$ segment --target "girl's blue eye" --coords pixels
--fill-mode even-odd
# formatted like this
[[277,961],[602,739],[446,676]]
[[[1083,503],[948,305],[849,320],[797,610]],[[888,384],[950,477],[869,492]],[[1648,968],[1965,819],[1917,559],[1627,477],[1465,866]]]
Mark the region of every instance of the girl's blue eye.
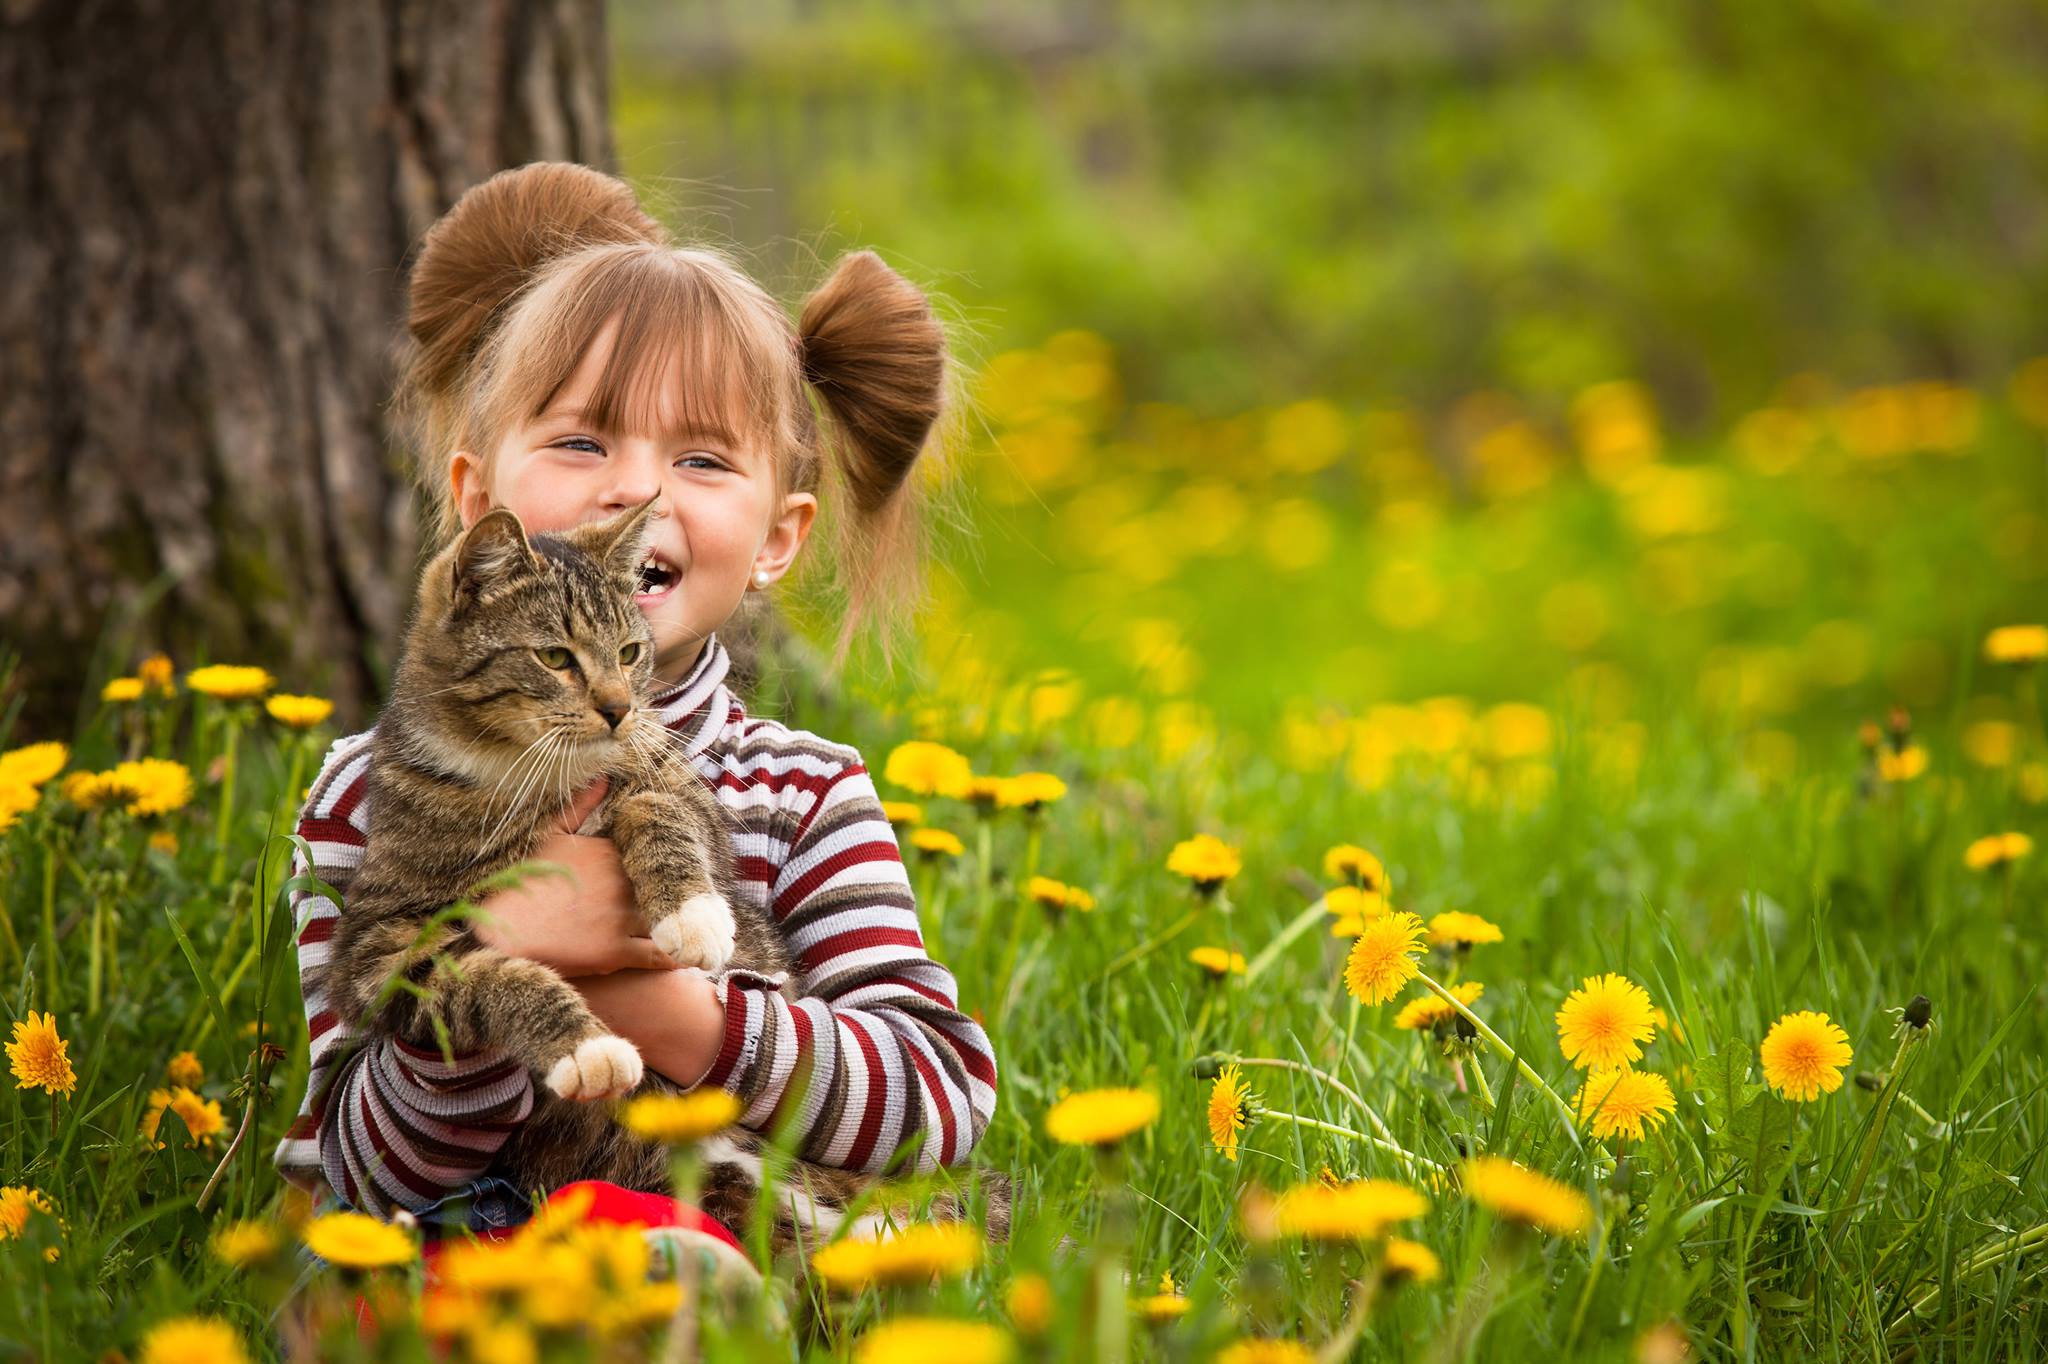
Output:
[[582,452],[582,447],[589,447],[591,452],[602,454],[604,449],[594,439],[583,437],[570,437],[558,442],[558,446],[565,448],[575,448]]
[[723,467],[715,457],[701,454],[693,454],[682,458],[679,463],[689,464],[700,463],[714,469]]

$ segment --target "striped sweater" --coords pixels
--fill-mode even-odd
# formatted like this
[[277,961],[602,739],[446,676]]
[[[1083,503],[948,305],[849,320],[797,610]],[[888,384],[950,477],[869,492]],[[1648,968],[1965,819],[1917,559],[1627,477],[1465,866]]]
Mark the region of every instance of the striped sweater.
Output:
[[[791,1004],[769,978],[733,971],[717,985],[727,1018],[722,1046],[703,1082],[730,1090],[743,1103],[742,1125],[766,1132],[794,1078],[808,1073],[794,1127],[804,1159],[847,1169],[878,1171],[906,1139],[922,1134],[918,1169],[964,1163],[994,1113],[996,1062],[985,1029],[959,1009],[953,974],[927,955],[898,844],[858,751],[768,719],[750,719],[725,681],[730,657],[714,635],[687,677],[652,702],[665,724],[684,738],[700,775],[743,824],[733,848],[740,893],[771,913],[787,939],[802,998]],[[419,1210],[481,1176],[535,1100],[525,1067],[490,1051],[447,1058],[388,1038],[360,1047],[330,1006],[322,978],[340,905],[323,895],[295,891],[298,957],[309,1037],[308,1091],[273,1159],[294,1184],[370,1211]],[[367,776],[373,730],[336,741],[312,787],[298,827],[314,856],[295,855],[294,874],[310,870],[344,896],[365,845]]]

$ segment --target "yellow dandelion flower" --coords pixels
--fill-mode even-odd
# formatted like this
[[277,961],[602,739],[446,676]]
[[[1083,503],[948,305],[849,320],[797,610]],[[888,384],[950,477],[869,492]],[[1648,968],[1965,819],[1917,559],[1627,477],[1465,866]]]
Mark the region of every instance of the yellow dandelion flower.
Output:
[[0,831],[5,831],[16,823],[21,815],[35,808],[41,800],[40,788],[11,778],[0,782]]
[[983,1236],[973,1225],[957,1222],[915,1224],[883,1239],[845,1238],[821,1248],[810,1257],[813,1269],[828,1286],[853,1293],[870,1286],[922,1283],[967,1272],[982,1261]]
[[973,804],[980,815],[988,815],[1000,807],[1008,778],[992,775],[971,775],[960,795]]
[[1404,911],[1394,911],[1364,923],[1347,956],[1344,978],[1347,991],[1364,1003],[1378,1005],[1391,999],[1418,974],[1417,958],[1423,949],[1423,924],[1417,915]]
[[1609,1069],[1642,1059],[1642,1045],[1653,1038],[1652,1002],[1646,990],[1616,973],[1586,978],[1581,987],[1571,993],[1555,1016],[1563,1056],[1579,1068]]
[[467,1330],[465,1340],[471,1358],[493,1364],[538,1364],[540,1357],[539,1347],[532,1328],[524,1321],[500,1319],[483,1321]]
[[1877,768],[1880,779],[1888,783],[1902,783],[1918,778],[1927,770],[1929,759],[1926,750],[1915,743],[1897,751],[1885,747],[1877,753]]
[[277,1253],[281,1246],[281,1239],[276,1228],[267,1223],[258,1221],[237,1221],[217,1230],[212,1240],[213,1253],[222,1261],[238,1268],[245,1268],[267,1261]]
[[901,744],[891,751],[885,763],[884,778],[891,784],[922,796],[960,797],[964,795],[971,773],[971,766],[967,757],[940,743],[917,740]]
[[62,770],[69,757],[69,749],[63,742],[47,741],[16,748],[0,755],[0,786],[15,782],[39,788]]
[[56,1216],[55,1207],[45,1194],[29,1186],[10,1186],[0,1189],[0,1241],[20,1238],[25,1234],[30,1216],[37,1213],[49,1216],[54,1220]]
[[275,720],[289,728],[304,730],[313,728],[327,720],[334,710],[334,704],[331,700],[307,695],[279,694],[268,697],[265,703],[266,712]]
[[68,1041],[58,1035],[53,1014],[30,1011],[26,1019],[13,1023],[12,1040],[5,1047],[11,1070],[20,1090],[40,1088],[48,1093],[70,1095],[76,1087],[76,1077],[68,1056]]
[[1972,870],[1986,870],[2012,864],[2028,856],[2033,849],[2033,840],[2025,833],[2007,832],[1977,839],[1967,847],[1964,857],[1965,866]]
[[260,698],[274,686],[275,680],[269,672],[259,667],[226,665],[210,665],[187,672],[185,683],[189,689],[219,700],[240,700]]
[[1480,916],[1460,911],[1451,911],[1435,915],[1429,922],[1429,937],[1432,944],[1441,946],[1464,947],[1480,944],[1501,942],[1503,938],[1502,929]]
[[1557,1234],[1575,1236],[1582,1234],[1591,1223],[1591,1206],[1581,1192],[1504,1157],[1482,1156],[1466,1161],[1460,1171],[1466,1196],[1501,1218]]
[[547,1260],[533,1251],[545,1238],[523,1234],[502,1242],[450,1240],[435,1263],[439,1282],[453,1293],[471,1299],[488,1298],[494,1295],[512,1297],[544,1284],[551,1269]]
[[924,813],[923,806],[916,802],[884,800],[881,804],[884,816],[891,824],[909,827],[923,823]]
[[1350,886],[1376,894],[1384,894],[1387,887],[1386,874],[1382,863],[1373,853],[1357,845],[1341,844],[1326,850],[1323,861],[1324,874],[1327,879],[1346,882]]
[[166,1320],[153,1327],[143,1336],[138,1364],[248,1364],[249,1357],[236,1330],[224,1321],[209,1317],[186,1316]]
[[917,828],[911,832],[909,841],[914,850],[928,858],[941,856],[956,857],[963,855],[965,850],[962,841],[952,833],[938,828]]
[[1051,1324],[1054,1304],[1050,1282],[1042,1273],[1025,1273],[1017,1276],[1008,1287],[1005,1296],[1006,1312],[1015,1328],[1026,1336],[1035,1337],[1043,1334]]
[[1315,1353],[1300,1342],[1284,1339],[1248,1337],[1232,1342],[1215,1355],[1213,1364],[1313,1364],[1317,1357]]
[[1191,1308],[1190,1299],[1172,1289],[1170,1275],[1162,1275],[1163,1286],[1159,1292],[1135,1300],[1132,1304],[1133,1310],[1149,1323],[1161,1324],[1179,1319],[1187,1314]]
[[1441,1277],[1441,1265],[1439,1259],[1426,1245],[1400,1237],[1389,1237],[1386,1242],[1380,1264],[1380,1274],[1390,1283],[1429,1282]]
[[1218,946],[1204,945],[1190,950],[1188,960],[1200,968],[1212,979],[1219,979],[1229,973],[1244,974],[1247,969],[1247,962],[1243,955]]
[[59,791],[64,800],[82,809],[97,809],[126,798],[128,794],[112,781],[110,773],[96,773],[80,771],[67,774],[59,786]]
[[1226,1063],[1221,1069],[1212,1087],[1207,1109],[1207,1120],[1212,1142],[1228,1160],[1234,1162],[1238,1159],[1239,1137],[1256,1115],[1256,1097],[1243,1082],[1240,1066]]
[[[1411,1000],[1394,1016],[1393,1025],[1397,1030],[1426,1031],[1454,1016],[1456,1012],[1452,1005],[1430,991]],[[1484,984],[1474,981],[1468,981],[1449,987],[1452,994],[1461,1002],[1469,1006],[1483,994]]]
[[1357,916],[1345,916],[1332,920],[1330,928],[1330,937],[1340,939],[1354,939],[1363,933],[1366,920]]
[[143,681],[137,677],[118,677],[109,680],[103,687],[100,696],[104,703],[131,703],[139,700],[144,696],[145,688]]
[[1789,1100],[1810,1101],[1841,1088],[1843,1071],[1852,1061],[1852,1049],[1846,1032],[1822,1012],[1802,1011],[1785,1015],[1772,1025],[1761,1045],[1760,1055],[1766,1083]]
[[1211,892],[1241,872],[1242,862],[1238,850],[1210,834],[1202,833],[1176,844],[1169,854],[1166,868],[1172,873],[1190,880],[1200,892]]
[[1043,908],[1056,913],[1070,908],[1085,911],[1093,911],[1095,899],[1086,891],[1065,884],[1049,877],[1035,875],[1027,882],[1027,896]]
[[147,845],[151,850],[173,857],[178,853],[180,845],[177,835],[172,830],[160,829],[151,832],[147,839]]
[[144,1135],[159,1150],[164,1146],[157,1138],[163,1114],[167,1111],[175,1113],[185,1125],[189,1135],[188,1146],[209,1145],[226,1127],[225,1117],[218,1102],[205,1099],[190,1088],[176,1085],[169,1089],[157,1089],[150,1092],[142,1130]]
[[1313,1240],[1361,1240],[1378,1238],[1389,1225],[1421,1216],[1428,1208],[1426,1196],[1408,1186],[1389,1180],[1365,1179],[1331,1185],[1318,1181],[1289,1188],[1278,1196],[1272,1213],[1277,1234]]
[[1593,1136],[1603,1140],[1619,1135],[1638,1142],[1644,1139],[1646,1129],[1655,1130],[1675,1109],[1675,1099],[1669,1084],[1662,1075],[1625,1068],[1589,1070],[1576,1098],[1576,1112],[1581,1122],[1588,1126]]
[[167,1065],[167,1077],[173,1085],[196,1089],[203,1081],[204,1076],[203,1067],[194,1053],[188,1050],[177,1053]]
[[409,1263],[417,1257],[418,1249],[412,1237],[404,1230],[359,1212],[342,1211],[325,1214],[310,1221],[302,1231],[301,1238],[308,1249],[321,1258],[341,1267],[360,1270],[388,1267]]
[[1068,789],[1064,781],[1054,774],[1042,772],[1027,772],[1003,779],[998,791],[998,803],[1004,808],[1022,808],[1028,813],[1034,813],[1063,797]]
[[166,695],[173,694],[175,689],[174,681],[175,671],[173,663],[167,655],[159,652],[144,659],[137,669],[137,675],[144,684]]
[[1114,1145],[1156,1121],[1161,1107],[1156,1092],[1130,1088],[1109,1088],[1072,1093],[1059,1101],[1047,1113],[1043,1123],[1048,1134],[1063,1144],[1103,1147]]
[[982,1322],[928,1317],[896,1317],[877,1324],[863,1335],[854,1353],[855,1364],[924,1364],[932,1360],[943,1360],[947,1364],[1006,1364],[1014,1355],[1014,1341],[1002,1328]]
[[2019,664],[2039,662],[2048,657],[2048,625],[2024,624],[1999,627],[1989,632],[1984,642],[1984,657],[1994,663]]
[[123,762],[100,776],[128,800],[128,813],[140,816],[168,814],[181,808],[192,799],[193,784],[189,771],[183,764],[174,761],[152,758]]
[[1325,892],[1324,903],[1327,912],[1341,920],[1373,918],[1385,913],[1390,909],[1385,895],[1378,891],[1363,890],[1356,886],[1340,885]]
[[650,1094],[631,1100],[620,1111],[619,1120],[627,1129],[647,1140],[673,1145],[692,1143],[721,1132],[738,1120],[743,1108],[737,1097],[723,1088],[703,1087],[681,1094]]

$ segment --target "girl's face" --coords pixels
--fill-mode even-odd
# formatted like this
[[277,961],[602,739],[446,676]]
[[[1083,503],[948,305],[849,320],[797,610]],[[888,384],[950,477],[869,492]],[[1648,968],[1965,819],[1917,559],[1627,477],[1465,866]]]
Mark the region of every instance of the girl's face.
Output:
[[658,582],[635,598],[654,632],[656,676],[678,682],[698,659],[704,640],[732,617],[757,572],[771,582],[783,576],[807,536],[817,505],[811,493],[775,494],[772,452],[739,442],[731,432],[682,429],[676,418],[683,379],[679,369],[664,381],[650,412],[636,414],[635,430],[598,430],[582,413],[603,369],[616,329],[615,323],[599,335],[546,412],[507,431],[486,460],[467,450],[454,453],[451,473],[458,511],[465,528],[496,506],[509,508],[531,532],[564,530],[658,498],[649,532],[649,549],[659,570]]

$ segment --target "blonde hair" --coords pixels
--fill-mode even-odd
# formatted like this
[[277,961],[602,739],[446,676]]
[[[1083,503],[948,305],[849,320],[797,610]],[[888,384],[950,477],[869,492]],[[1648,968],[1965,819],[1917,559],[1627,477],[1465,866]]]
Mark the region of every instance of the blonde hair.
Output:
[[618,431],[646,412],[678,364],[685,375],[683,422],[719,430],[772,455],[777,508],[791,491],[817,494],[842,605],[833,664],[838,665],[864,622],[879,625],[884,651],[923,593],[925,480],[911,476],[949,411],[955,378],[944,329],[924,293],[865,249],[844,254],[791,321],[782,306],[719,249],[676,245],[619,179],[573,163],[535,163],[500,173],[467,191],[426,234],[409,279],[408,342],[396,401],[416,449],[415,476],[427,499],[430,543],[439,547],[461,529],[449,464],[455,450],[487,458],[506,431],[543,413],[608,326],[618,329],[586,414],[595,426]]

